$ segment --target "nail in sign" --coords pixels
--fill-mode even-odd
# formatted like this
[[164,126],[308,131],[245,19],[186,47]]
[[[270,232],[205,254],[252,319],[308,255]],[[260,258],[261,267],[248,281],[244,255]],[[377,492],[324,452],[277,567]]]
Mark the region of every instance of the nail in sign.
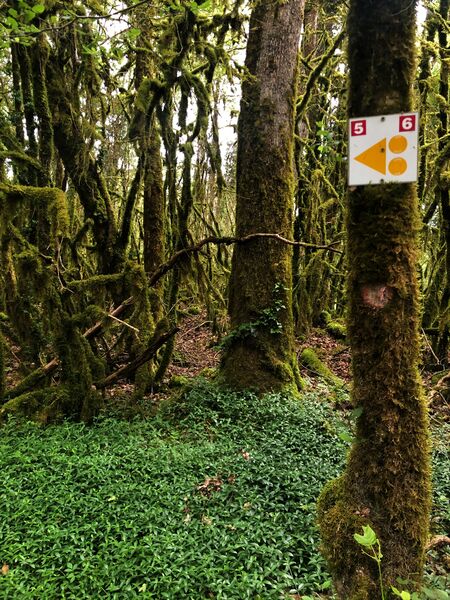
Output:
[[349,161],[348,184],[352,186],[393,182],[403,183],[417,181],[418,143],[418,113],[403,113],[398,114],[356,118],[349,121]]

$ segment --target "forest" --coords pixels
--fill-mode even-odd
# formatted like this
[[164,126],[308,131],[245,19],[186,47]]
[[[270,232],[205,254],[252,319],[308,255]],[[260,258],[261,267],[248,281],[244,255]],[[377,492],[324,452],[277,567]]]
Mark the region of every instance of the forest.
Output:
[[408,600],[450,599],[450,0],[0,0],[0,469],[0,599],[110,599]]

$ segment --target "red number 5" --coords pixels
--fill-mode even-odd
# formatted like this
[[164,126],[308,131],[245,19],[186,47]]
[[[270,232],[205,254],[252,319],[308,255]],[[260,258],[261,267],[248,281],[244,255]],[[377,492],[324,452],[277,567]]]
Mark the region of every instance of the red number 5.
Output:
[[416,115],[402,115],[399,119],[399,131],[404,132],[410,132],[415,131],[416,127]]
[[366,135],[366,120],[357,120],[351,122],[351,135],[353,136],[357,136]]

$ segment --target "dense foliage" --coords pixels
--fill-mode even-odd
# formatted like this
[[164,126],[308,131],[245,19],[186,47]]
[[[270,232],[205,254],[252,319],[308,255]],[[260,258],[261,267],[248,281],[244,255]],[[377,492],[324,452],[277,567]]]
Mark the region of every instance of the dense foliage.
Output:
[[[226,332],[227,295],[231,261],[230,236],[235,227],[236,122],[240,84],[251,79],[243,63],[250,7],[242,0],[147,2],[46,2],[34,4],[19,0],[0,6],[2,86],[0,101],[0,277],[0,323],[6,355],[13,346],[19,347],[22,372],[27,375],[38,365],[52,365],[17,389],[11,390],[0,375],[4,402],[49,381],[61,360],[66,366],[57,380],[63,387],[62,394],[31,396],[8,407],[7,411],[41,406],[41,420],[53,420],[64,412],[89,420],[102,403],[92,394],[86,408],[60,400],[73,386],[70,360],[62,342],[69,328],[73,342],[86,354],[80,385],[88,390],[116,369],[120,361],[140,356],[152,344],[157,323],[169,330],[177,325],[179,301],[201,302],[218,336]],[[296,99],[294,160],[296,165],[293,215],[292,298],[295,331],[302,336],[322,322],[324,313],[341,318],[345,311],[345,263],[344,204],[346,185],[346,92],[348,68],[345,53],[347,7],[340,2],[307,0],[304,9]],[[421,113],[421,142],[419,194],[423,223],[420,265],[423,296],[424,359],[429,367],[439,370],[447,367],[448,309],[448,167],[448,90],[446,2],[431,0],[421,7],[420,47],[413,98]],[[163,382],[175,343],[170,339],[165,349],[136,371],[136,396]],[[91,339],[89,348],[80,338],[101,318],[103,340]],[[116,316],[132,325],[121,329]],[[121,309],[110,318],[111,306]],[[212,242],[195,245],[206,237]]]
[[[1,498],[1,560],[9,566],[9,573],[0,579],[0,598],[124,598],[220,598],[224,599],[277,598],[284,592],[312,594],[327,586],[328,576],[318,549],[315,502],[322,485],[341,470],[347,446],[338,435],[348,427],[337,419],[331,406],[311,393],[303,401],[281,396],[225,393],[203,383],[166,406],[155,419],[126,421],[104,416],[92,427],[71,423],[47,428],[10,421],[3,430],[0,449],[3,490]],[[442,433],[436,441],[435,529],[440,534],[450,525],[450,514],[446,500],[449,492],[450,458]],[[435,577],[434,584],[446,588]]]
[[[449,0],[379,0],[369,20],[365,1],[293,0],[278,6],[269,0],[127,0],[116,4],[114,0],[10,0],[0,3],[0,411],[3,493],[0,592],[6,598],[112,597],[279,598],[281,593],[311,594],[330,583],[318,551],[314,503],[324,483],[342,470],[348,440],[363,450],[344,500],[353,507],[326,527],[334,555],[354,554],[353,524],[369,514],[385,551],[386,571],[391,581],[398,569],[387,564],[402,551],[422,557],[428,536],[427,426],[417,370],[438,372],[439,381],[429,399],[432,412],[449,403],[450,281]],[[153,420],[126,422],[103,416],[105,390],[122,379],[132,386],[129,401],[133,408],[156,391],[167,393],[182,307],[200,308],[223,354],[219,377],[238,388],[277,390],[288,382],[302,390],[304,371],[320,373],[340,398],[346,395],[342,381],[325,368],[313,347],[293,347],[319,326],[353,347],[353,398],[359,426],[337,421],[332,410],[304,392],[302,402],[283,396],[238,395],[201,385],[161,409]],[[346,116],[416,109],[420,110],[420,163],[418,187],[374,186],[347,191]],[[448,525],[449,466],[444,427],[435,437],[433,531],[443,533]],[[362,283],[385,294],[388,310],[376,303],[363,314],[351,308],[366,301]],[[352,106],[355,90],[347,95],[349,68],[364,102]],[[373,576],[370,590],[355,590],[359,600],[370,600],[377,591]],[[347,516],[346,543],[334,544]],[[394,190],[404,189],[405,201],[392,202]],[[343,505],[342,484],[333,490],[337,504]],[[392,25],[407,18],[407,35]],[[420,562],[405,565],[405,572],[421,570]],[[227,370],[227,359],[234,346],[239,350]],[[436,569],[434,587],[446,588]],[[371,72],[374,90],[362,81]],[[397,267],[408,259],[408,276]],[[416,27],[415,6],[421,9],[421,21]],[[21,424],[23,415],[36,424]]]

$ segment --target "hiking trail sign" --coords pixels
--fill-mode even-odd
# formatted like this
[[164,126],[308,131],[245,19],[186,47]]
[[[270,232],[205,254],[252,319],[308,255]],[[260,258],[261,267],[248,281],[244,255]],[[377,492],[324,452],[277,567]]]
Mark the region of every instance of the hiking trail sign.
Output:
[[418,112],[355,118],[349,119],[349,135],[348,186],[354,186],[392,182],[404,183],[417,181],[418,168]]

